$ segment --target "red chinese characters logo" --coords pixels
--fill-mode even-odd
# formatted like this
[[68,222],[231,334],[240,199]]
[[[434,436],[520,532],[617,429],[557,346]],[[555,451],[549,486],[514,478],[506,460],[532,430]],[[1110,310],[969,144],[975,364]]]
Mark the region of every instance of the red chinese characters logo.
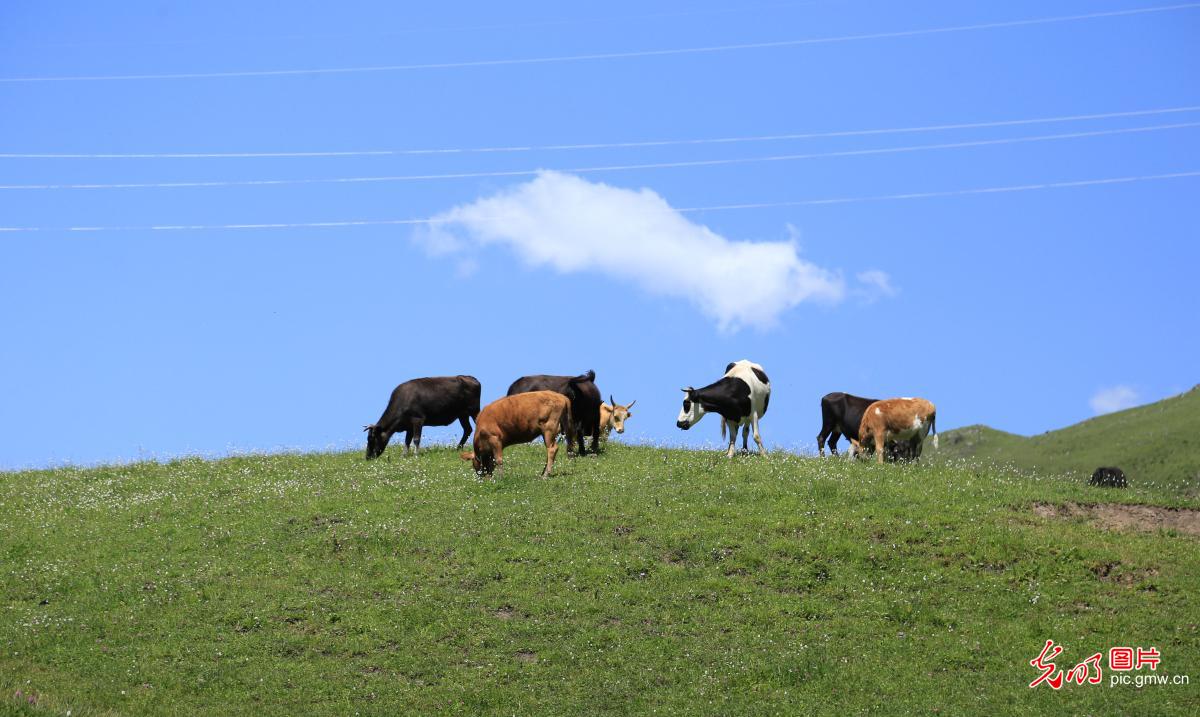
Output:
[[[1028,684],[1031,689],[1044,683],[1056,690],[1061,689],[1064,683],[1087,684],[1101,684],[1103,677],[1101,662],[1104,652],[1096,652],[1065,672],[1053,662],[1065,649],[1048,639],[1038,656],[1028,662],[1041,674]],[[1147,649],[1119,646],[1108,649],[1109,669],[1118,672],[1141,670],[1144,666],[1155,672],[1161,659],[1161,654],[1154,646]]]
[[1041,670],[1042,674],[1029,684],[1029,688],[1033,688],[1044,682],[1056,690],[1061,688],[1063,681],[1063,673],[1055,667],[1053,661],[1064,649],[1060,646],[1054,645],[1053,640],[1047,640],[1040,654],[1029,663],[1036,669]]

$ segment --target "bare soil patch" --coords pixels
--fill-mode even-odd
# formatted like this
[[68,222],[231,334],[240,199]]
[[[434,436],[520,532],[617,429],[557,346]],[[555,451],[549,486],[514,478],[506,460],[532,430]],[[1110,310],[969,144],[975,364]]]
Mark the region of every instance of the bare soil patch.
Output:
[[1111,503],[1091,504],[1066,503],[1062,504],[1034,503],[1033,512],[1040,517],[1057,518],[1085,517],[1098,527],[1109,530],[1139,530],[1143,531],[1172,530],[1189,535],[1200,536],[1200,510],[1181,508],[1168,508],[1157,506],[1121,504]]

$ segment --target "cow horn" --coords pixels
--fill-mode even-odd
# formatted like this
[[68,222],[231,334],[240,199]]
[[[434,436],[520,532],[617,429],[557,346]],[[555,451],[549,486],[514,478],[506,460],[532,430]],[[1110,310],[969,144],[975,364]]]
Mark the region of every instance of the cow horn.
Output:
[[614,409],[617,405],[611,394],[610,395],[609,402]]
[[628,409],[632,408],[635,403],[636,403],[636,399],[626,406],[626,409]]
[[367,425],[363,425],[363,431],[365,432],[370,430],[375,427],[376,424],[371,424]]

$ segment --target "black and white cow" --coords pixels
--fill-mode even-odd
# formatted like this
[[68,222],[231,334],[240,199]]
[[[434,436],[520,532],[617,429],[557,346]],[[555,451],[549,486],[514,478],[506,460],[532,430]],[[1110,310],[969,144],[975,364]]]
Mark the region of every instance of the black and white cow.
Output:
[[724,378],[700,389],[690,387],[682,389],[686,395],[677,422],[679,428],[687,430],[701,420],[706,413],[715,412],[722,416],[722,436],[729,432],[728,456],[733,457],[737,430],[740,425],[743,430],[743,449],[748,451],[748,436],[752,428],[760,456],[766,454],[759,431],[759,421],[766,413],[770,396],[770,383],[763,367],[746,359],[728,364]]
[[[827,445],[832,455],[838,455],[837,444],[840,437],[844,435],[849,441],[858,441],[860,424],[867,407],[879,399],[865,398],[841,392],[832,392],[821,398],[822,427],[817,437],[818,453],[823,456]],[[887,443],[885,458],[890,461],[914,459],[914,449],[910,442],[892,442]]]
[[393,390],[387,407],[377,423],[364,426],[367,436],[366,458],[370,460],[382,454],[394,433],[405,431],[405,454],[409,451],[410,444],[415,443],[415,451],[419,452],[422,430],[424,425],[447,426],[457,419],[464,430],[458,446],[460,450],[472,432],[470,419],[476,418],[480,411],[481,383],[473,376],[460,376],[418,378],[402,383]]

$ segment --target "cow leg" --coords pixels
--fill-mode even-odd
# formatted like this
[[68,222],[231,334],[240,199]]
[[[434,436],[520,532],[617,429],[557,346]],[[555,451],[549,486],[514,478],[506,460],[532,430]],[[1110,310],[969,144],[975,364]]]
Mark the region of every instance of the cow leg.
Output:
[[729,442],[727,450],[727,457],[732,458],[735,451],[738,423],[733,420],[726,420],[725,424],[728,429]]
[[587,454],[585,442],[587,436],[583,422],[580,421],[575,424],[576,435],[578,443],[578,455],[583,456]]
[[562,431],[566,438],[565,444],[568,456],[582,456],[582,446],[581,425],[577,422],[573,420],[563,422]]
[[885,462],[886,440],[886,432],[877,432],[874,437],[875,445],[875,449],[877,457],[877,463],[881,465]]
[[414,446],[414,455],[419,455],[420,446],[423,427],[423,419],[414,417],[412,429]]
[[576,456],[574,441],[574,436],[571,430],[567,430],[566,425],[560,430],[565,437],[565,446],[568,458]]
[[742,426],[742,437],[743,445],[742,452],[749,453],[748,443],[750,428],[750,424],[746,424]]
[[410,454],[411,445],[413,436],[413,432],[411,428],[406,429],[404,438],[405,450],[404,455],[407,456]]
[[493,480],[499,480],[503,467],[503,446],[499,444],[499,441],[493,441],[494,469]]
[[[571,444],[574,442],[578,434],[576,429],[576,425],[573,421],[559,419],[562,425],[561,428],[565,434],[565,443],[569,453]],[[557,441],[557,432],[554,440]]]
[[463,429],[463,435],[458,445],[458,449],[461,449],[465,444],[472,431],[470,419],[467,415],[463,415],[458,419]]
[[593,429],[592,438],[592,447],[593,453],[599,454],[600,450],[600,426],[598,422]]
[[558,450],[557,437],[558,432],[557,427],[553,428],[547,428],[543,436],[546,446],[546,456],[547,456],[545,468],[542,477],[545,478],[549,476],[552,470],[555,458]]
[[761,456],[765,456],[767,452],[764,448],[759,429],[759,418],[757,413],[751,413],[751,426],[753,430],[753,435],[757,445],[759,454]]
[[828,438],[827,442],[831,455],[836,456],[838,455],[837,443],[840,439],[842,435],[835,428]]

